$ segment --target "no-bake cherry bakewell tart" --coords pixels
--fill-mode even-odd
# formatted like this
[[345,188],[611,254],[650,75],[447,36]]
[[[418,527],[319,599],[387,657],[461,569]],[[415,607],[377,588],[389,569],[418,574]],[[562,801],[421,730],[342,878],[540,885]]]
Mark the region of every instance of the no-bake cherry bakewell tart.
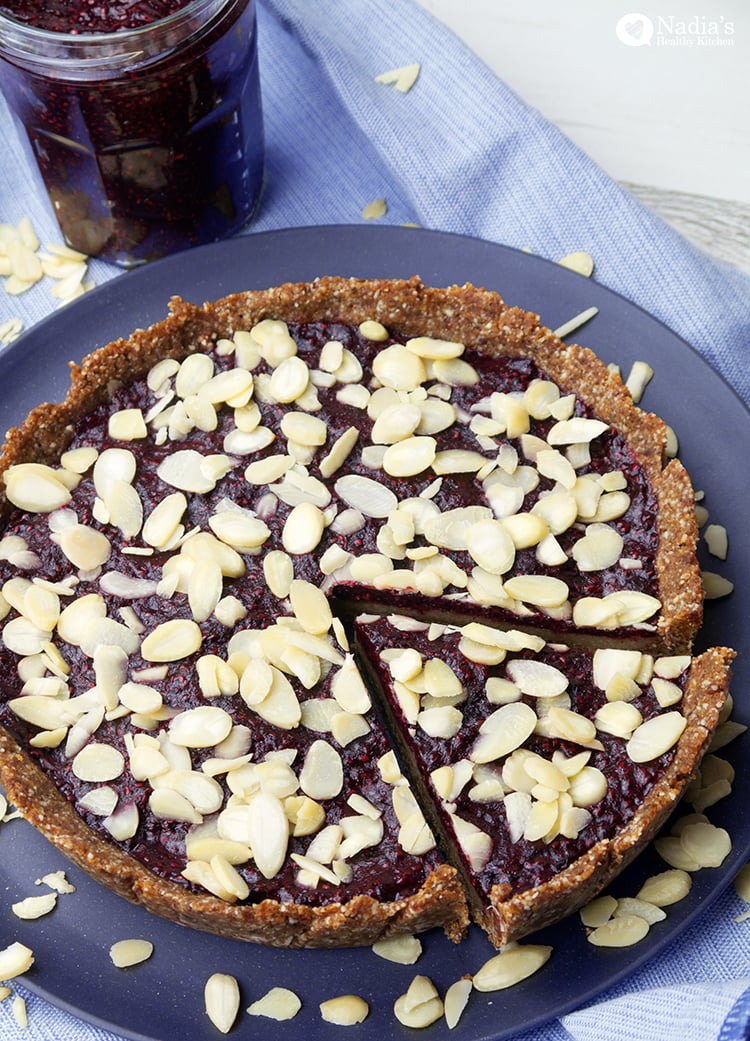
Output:
[[1,635],[0,780],[22,813],[75,862],[117,893],[182,924],[271,945],[344,947],[439,925],[458,940],[472,914],[499,946],[561,917],[589,899],[643,847],[676,803],[700,761],[725,700],[732,650],[689,656],[702,615],[693,491],[680,462],[665,463],[662,421],[635,408],[620,379],[584,348],[562,344],[532,316],[473,286],[431,289],[421,283],[324,279],[241,294],[199,307],[174,298],[169,318],[84,358],[64,403],[37,407],[7,438],[2,460],[5,529],[0,544]]

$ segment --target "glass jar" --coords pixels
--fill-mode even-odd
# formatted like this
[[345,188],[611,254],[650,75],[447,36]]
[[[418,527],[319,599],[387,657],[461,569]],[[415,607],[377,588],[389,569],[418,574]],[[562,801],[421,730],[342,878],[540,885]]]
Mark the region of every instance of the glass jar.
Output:
[[[170,13],[138,27],[110,31],[106,19],[98,32],[49,30],[51,9],[33,0],[0,1],[0,85],[39,170],[66,242],[74,249],[128,266],[230,235],[248,222],[256,207],[262,186],[264,153],[254,0],[169,0],[162,8]],[[19,20],[19,12],[25,6],[36,24]],[[66,4],[56,5],[64,17]]]

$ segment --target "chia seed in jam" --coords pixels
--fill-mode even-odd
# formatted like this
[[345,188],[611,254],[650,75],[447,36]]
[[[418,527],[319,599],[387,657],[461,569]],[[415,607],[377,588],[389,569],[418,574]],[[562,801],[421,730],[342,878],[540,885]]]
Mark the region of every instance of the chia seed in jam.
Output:
[[[336,902],[363,892],[382,900],[394,900],[415,891],[441,859],[438,853],[412,857],[401,850],[389,787],[381,780],[376,763],[390,745],[374,717],[369,734],[341,750],[345,780],[343,792],[326,806],[329,824],[348,812],[347,797],[358,792],[382,810],[386,836],[375,850],[364,851],[352,858],[353,880],[337,887],[323,881],[313,891],[295,883],[296,868],[289,862],[273,880],[264,879],[250,864],[239,868],[257,902],[267,897],[313,904]],[[604,737],[605,750],[591,761],[607,771],[611,787],[584,836],[545,847],[523,842],[511,845],[502,827],[502,810],[459,800],[459,812],[494,834],[495,854],[480,883],[487,888],[504,880],[521,889],[548,878],[599,838],[622,826],[647,791],[667,759],[638,768],[622,759],[618,743]],[[572,599],[626,587],[655,592],[656,498],[625,440],[615,431],[598,438],[584,472],[624,471],[631,507],[614,525],[624,537],[623,555],[642,561],[637,571],[615,567],[582,576],[571,563],[555,572],[570,585]],[[185,823],[158,820],[147,812],[148,785],[134,780],[127,769],[112,785],[123,802],[134,801],[142,811],[138,833],[119,845],[161,877],[188,887],[183,878]],[[173,489],[157,477],[158,464],[177,448],[191,447],[204,455],[223,452],[223,438],[233,427],[232,410],[224,408],[215,431],[192,430],[185,441],[158,444],[151,438],[128,443],[137,460],[136,486],[146,515]],[[337,400],[337,387],[320,386],[318,394],[329,435],[320,455],[351,425],[360,430],[360,440],[346,463],[347,471],[375,478],[403,498],[419,495],[435,478],[430,472],[399,480],[364,466],[361,453],[373,425],[366,412]],[[28,743],[35,730],[10,712],[5,702],[21,694],[17,655],[1,645],[0,670],[4,678],[0,719],[73,805],[92,787],[74,777],[63,749],[33,748]],[[327,528],[316,553],[295,558],[295,576],[321,586],[359,610],[366,609],[374,590],[351,582],[336,588],[320,571],[319,556],[334,543],[355,555],[377,551],[378,520],[367,519],[359,531],[340,535]],[[481,374],[478,385],[454,388],[452,404],[465,413],[492,389],[521,391],[542,374],[528,359],[491,358],[467,350],[463,357]],[[256,455],[243,457],[205,496],[189,492],[185,528],[208,529],[208,519],[224,498],[253,511],[268,488],[252,485],[242,477],[249,461],[280,451],[274,443]],[[246,574],[239,580],[224,579],[224,592],[238,597],[248,615],[234,630],[271,624],[289,608],[270,592],[262,571],[262,555],[245,555]],[[395,340],[376,344],[343,322],[289,325],[300,355],[313,370],[325,343],[336,339],[355,354],[368,372],[376,352]],[[108,418],[114,410],[151,407],[155,399],[144,378],[115,390],[111,403],[96,408],[78,423],[70,448],[93,446],[100,451],[123,446],[108,435]],[[47,516],[13,511],[3,534],[21,536],[41,561],[36,573],[54,584],[71,575],[71,565],[51,538]],[[254,762],[281,747],[296,748],[299,762],[317,734],[303,727],[282,732],[265,723],[238,697],[219,697],[212,702],[252,729]],[[169,618],[191,618],[187,595],[176,593],[169,600],[155,594],[131,601],[104,593],[110,618],[126,605],[134,609],[146,632]],[[479,698],[465,706],[467,725],[449,745],[420,738],[412,746],[426,768],[460,757],[487,707]],[[196,654],[171,666],[166,680],[154,682],[167,706],[180,710],[204,703],[195,679]],[[107,570],[157,581],[169,554],[133,555],[114,539]],[[446,475],[433,500],[442,511],[482,501],[481,486],[471,474]],[[95,519],[95,489],[89,472],[72,493],[71,508],[80,522],[112,536],[114,529]],[[65,644],[61,651],[70,665],[76,694],[95,685],[92,662],[80,649]],[[200,653],[224,656],[232,631],[212,617],[200,624],[203,640]],[[581,677],[573,685],[574,704],[587,714],[595,709],[596,694],[587,676],[588,660],[584,653],[572,656]],[[396,611],[433,610],[433,601],[413,593],[383,590],[376,597]],[[262,515],[272,531],[264,549],[278,548],[290,507],[280,500]],[[113,744],[126,756],[127,719],[104,721],[95,739]],[[438,438],[439,447],[478,449],[467,423],[458,423]],[[445,657],[468,684],[483,686],[479,668],[462,658],[448,640]],[[284,405],[263,404],[263,423],[279,438]],[[362,645],[373,662],[383,644],[375,627],[360,630]],[[531,549],[517,553],[518,573],[542,571]],[[470,614],[512,623],[514,616],[469,604]],[[97,576],[81,578],[78,595],[100,591]],[[78,809],[93,830],[109,838],[98,816]],[[311,692],[294,687],[300,699],[326,696],[326,682]],[[551,483],[544,477],[525,502],[528,509]],[[0,585],[18,572],[4,559],[0,563]],[[332,488],[339,474],[325,480],[313,460],[308,471]],[[217,372],[232,365],[231,357],[213,355]],[[549,421],[532,423],[532,433],[544,438]],[[467,554],[455,553],[455,561],[466,570],[473,564]],[[130,660],[131,671],[149,666],[137,653]],[[307,841],[293,839],[289,851],[303,852]],[[643,696],[642,712],[650,712],[649,696]],[[555,661],[560,652],[547,650],[546,660]],[[271,370],[261,361],[255,377]],[[199,766],[203,753],[194,753],[194,766]],[[578,403],[577,415],[589,414]]]

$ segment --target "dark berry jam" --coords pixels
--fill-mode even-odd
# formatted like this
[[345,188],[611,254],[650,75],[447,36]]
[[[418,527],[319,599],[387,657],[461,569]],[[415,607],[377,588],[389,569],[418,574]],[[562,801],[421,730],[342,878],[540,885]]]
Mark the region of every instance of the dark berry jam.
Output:
[[104,3],[93,0],[57,0],[41,5],[30,0],[7,0],[0,7],[0,11],[10,15],[22,23],[44,30],[59,33],[110,33],[128,29],[136,29],[167,17],[185,8],[191,0],[110,0]]
[[32,4],[24,0],[11,0],[0,7],[0,85],[37,165],[67,244],[84,253],[130,266],[230,234],[246,223],[255,209],[261,189],[264,151],[257,54],[254,0],[142,0],[138,2]]

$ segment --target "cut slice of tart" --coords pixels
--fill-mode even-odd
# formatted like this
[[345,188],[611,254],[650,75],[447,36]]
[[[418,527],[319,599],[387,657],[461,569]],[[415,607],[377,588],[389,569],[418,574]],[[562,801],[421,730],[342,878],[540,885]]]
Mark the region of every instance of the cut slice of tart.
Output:
[[653,656],[630,648],[571,648],[516,631],[498,631],[474,622],[458,629],[417,623],[412,619],[365,616],[356,621],[357,646],[368,675],[384,694],[390,728],[423,806],[466,885],[475,919],[499,947],[577,910],[618,874],[654,835],[675,806],[698,767],[726,697],[732,650],[712,649],[699,656]]
[[[443,863],[433,837],[391,751],[352,658],[319,624],[289,616],[265,627],[237,632],[219,656],[213,644],[187,656],[178,650],[179,632],[162,630],[163,644],[142,644],[139,652],[98,641],[87,661],[101,616],[80,609],[81,644],[63,647],[69,673],[62,667],[63,657],[47,647],[34,656],[51,667],[43,678],[26,657],[22,690],[4,705],[0,750],[4,786],[21,813],[80,866],[120,894],[168,918],[227,936],[278,946],[340,946],[370,944],[383,936],[441,926],[456,940],[467,923],[465,899],[454,869]],[[163,625],[193,626],[190,620],[175,619]],[[63,617],[57,629],[67,633],[71,620]],[[110,630],[122,623],[106,617]]]

